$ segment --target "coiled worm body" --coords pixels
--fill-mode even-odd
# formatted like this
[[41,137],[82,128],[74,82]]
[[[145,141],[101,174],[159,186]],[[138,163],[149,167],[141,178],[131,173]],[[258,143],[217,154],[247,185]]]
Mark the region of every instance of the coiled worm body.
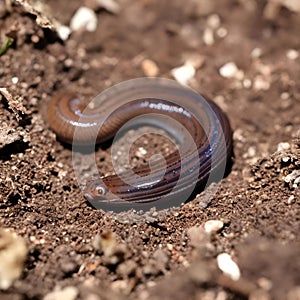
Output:
[[90,106],[85,109],[79,98],[72,94],[62,93],[53,98],[48,104],[47,111],[47,119],[51,127],[62,141],[82,145],[93,143],[100,143],[113,137],[123,125],[133,119],[133,124],[149,124],[163,129],[176,139],[179,145],[178,149],[165,158],[164,168],[160,168],[161,163],[156,163],[155,172],[148,166],[141,166],[118,175],[111,175],[88,182],[85,191],[85,197],[94,207],[109,206],[151,206],[163,203],[171,203],[176,200],[183,202],[193,191],[196,186],[204,186],[209,182],[220,180],[224,174],[226,164],[230,157],[232,150],[232,131],[227,117],[217,105],[211,101],[204,98],[192,90],[182,86],[171,80],[146,78],[124,82],[100,94]]

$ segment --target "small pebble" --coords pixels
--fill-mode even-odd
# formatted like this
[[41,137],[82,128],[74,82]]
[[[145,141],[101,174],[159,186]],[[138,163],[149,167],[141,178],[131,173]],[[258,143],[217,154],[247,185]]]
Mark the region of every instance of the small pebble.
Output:
[[258,91],[261,90],[262,90],[266,91],[270,89],[270,82],[268,81],[263,77],[258,75],[258,77],[257,75],[254,81],[253,88]]
[[293,195],[291,195],[288,199],[287,203],[290,205],[294,203],[295,201],[295,196]]
[[250,79],[246,78],[243,80],[243,84],[244,88],[248,89],[251,88],[252,84],[252,81]]
[[60,299],[69,300],[74,300],[76,299],[79,292],[77,288],[72,286],[71,286],[61,289],[57,289],[47,294],[43,299],[46,300],[62,300]]
[[279,143],[277,147],[277,151],[285,151],[290,149],[291,147],[289,143],[285,142],[280,142],[282,143]]
[[205,44],[205,45],[209,46],[213,45],[215,40],[214,39],[214,34],[212,29],[210,28],[205,28],[203,35],[203,41]]
[[11,79],[13,84],[17,84],[19,80],[19,78],[17,77],[12,77],[12,79]]
[[107,231],[100,235],[96,235],[94,239],[93,240],[93,246],[97,251],[101,252],[103,251],[103,252],[106,257],[110,257],[111,256],[115,253],[117,246],[117,242],[114,233],[110,231]]
[[273,285],[272,281],[264,277],[262,277],[257,280],[257,285],[258,283],[259,287],[266,291],[272,290],[271,289]]
[[282,162],[286,163],[290,161],[291,158],[288,156],[282,158]]
[[224,224],[222,221],[218,220],[210,220],[206,222],[205,222],[204,226],[205,232],[210,233],[214,233],[219,231],[223,228]]
[[137,157],[142,157],[146,155],[147,154],[147,150],[145,148],[141,147],[139,147],[135,154]]
[[248,148],[247,155],[247,156],[251,158],[254,157],[255,157],[256,153],[256,147],[255,146],[251,146]]
[[64,41],[68,39],[68,38],[71,33],[71,29],[67,26],[59,24],[56,24],[56,31],[60,39]]
[[142,63],[142,67],[144,74],[148,77],[156,77],[158,75],[159,71],[159,69],[156,63],[153,61],[149,59],[144,59]]
[[296,60],[299,56],[299,52],[297,50],[291,49],[287,51],[286,54],[287,58],[291,60]]
[[254,48],[251,53],[252,54],[250,54],[252,58],[257,58],[261,57],[262,53],[262,49],[260,48]]
[[70,27],[73,31],[77,31],[81,29],[84,29],[91,32],[95,31],[97,27],[97,17],[94,11],[87,7],[80,7],[76,12],[72,18],[70,23]]
[[290,98],[290,94],[288,92],[285,92],[281,93],[280,97],[282,100],[286,100]]
[[241,69],[240,71],[234,62],[229,62],[225,64],[219,69],[219,72],[222,77],[229,78],[236,78],[241,79]]
[[5,290],[9,288],[17,278],[19,278],[23,270],[24,266],[24,262],[26,258],[27,254],[27,247],[25,241],[22,237],[17,236],[15,232],[5,229],[0,228],[0,289]]
[[191,79],[195,76],[196,71],[194,67],[189,63],[187,63],[182,66],[177,68],[172,69],[171,72],[172,76],[180,83],[184,85],[187,85]]
[[215,14],[213,14],[209,16],[207,20],[207,24],[210,28],[215,29],[219,28],[219,27],[221,23],[221,21],[219,15]]
[[173,245],[169,243],[166,245],[168,250],[171,251],[173,250]]
[[223,38],[227,36],[228,32],[229,31],[225,28],[223,27],[221,27],[217,29],[216,33],[218,37]]
[[300,170],[293,170],[292,172],[285,177],[285,182],[287,183],[291,183],[289,182],[295,181],[295,183],[297,179],[300,178]]
[[291,288],[287,295],[287,300],[299,300],[300,298],[300,286],[298,283],[298,286],[295,286]]
[[217,256],[217,263],[220,270],[231,277],[231,279],[235,281],[239,280],[240,276],[241,276],[240,271],[238,265],[234,262],[229,254],[226,253],[222,253]]
[[96,0],[97,4],[102,7],[106,9],[107,11],[115,14],[119,13],[121,8],[117,2],[113,0]]

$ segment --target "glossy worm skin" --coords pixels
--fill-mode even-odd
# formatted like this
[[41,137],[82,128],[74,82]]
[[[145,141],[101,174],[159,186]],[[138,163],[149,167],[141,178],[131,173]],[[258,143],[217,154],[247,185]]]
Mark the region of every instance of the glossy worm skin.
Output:
[[[133,169],[133,172],[125,172],[122,176],[114,175],[107,176],[98,180],[91,180],[87,185],[85,192],[86,199],[97,207],[97,203],[112,205],[141,204],[148,204],[159,203],[167,195],[168,199],[183,199],[186,191],[205,184],[214,171],[216,180],[220,180],[224,173],[224,168],[230,157],[232,150],[232,132],[227,117],[215,103],[205,99],[190,89],[184,87],[172,81],[148,78],[125,82],[110,89],[100,95],[99,99],[96,98],[91,108],[85,108],[79,98],[69,93],[62,93],[53,98],[48,104],[47,111],[47,120],[61,141],[83,145],[95,142],[100,143],[113,137],[122,126],[135,117],[144,116],[136,123],[153,125],[165,130],[178,141],[180,151],[176,151],[167,157],[165,170],[151,171],[149,166],[143,166]],[[176,126],[167,120],[175,120],[180,126]],[[191,139],[186,139],[186,135],[190,135]],[[134,181],[134,185],[127,183]],[[179,129],[181,125],[185,130]],[[221,176],[218,175],[221,168]]]

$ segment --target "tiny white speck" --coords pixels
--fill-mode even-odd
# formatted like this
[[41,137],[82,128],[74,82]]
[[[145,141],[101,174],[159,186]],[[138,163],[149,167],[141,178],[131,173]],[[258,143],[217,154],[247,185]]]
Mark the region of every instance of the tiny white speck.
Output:
[[287,58],[291,60],[295,60],[299,57],[299,53],[298,51],[294,49],[291,49],[287,51],[286,54]]
[[13,84],[17,84],[19,80],[19,78],[17,77],[12,77],[12,79],[11,79]]

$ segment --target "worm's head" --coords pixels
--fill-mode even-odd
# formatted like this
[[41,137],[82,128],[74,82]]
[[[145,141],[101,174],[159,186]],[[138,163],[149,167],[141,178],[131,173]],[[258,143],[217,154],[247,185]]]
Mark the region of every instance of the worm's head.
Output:
[[96,200],[106,200],[107,198],[108,189],[107,188],[101,180],[92,180],[88,182],[87,183],[84,195],[87,200],[89,201]]

